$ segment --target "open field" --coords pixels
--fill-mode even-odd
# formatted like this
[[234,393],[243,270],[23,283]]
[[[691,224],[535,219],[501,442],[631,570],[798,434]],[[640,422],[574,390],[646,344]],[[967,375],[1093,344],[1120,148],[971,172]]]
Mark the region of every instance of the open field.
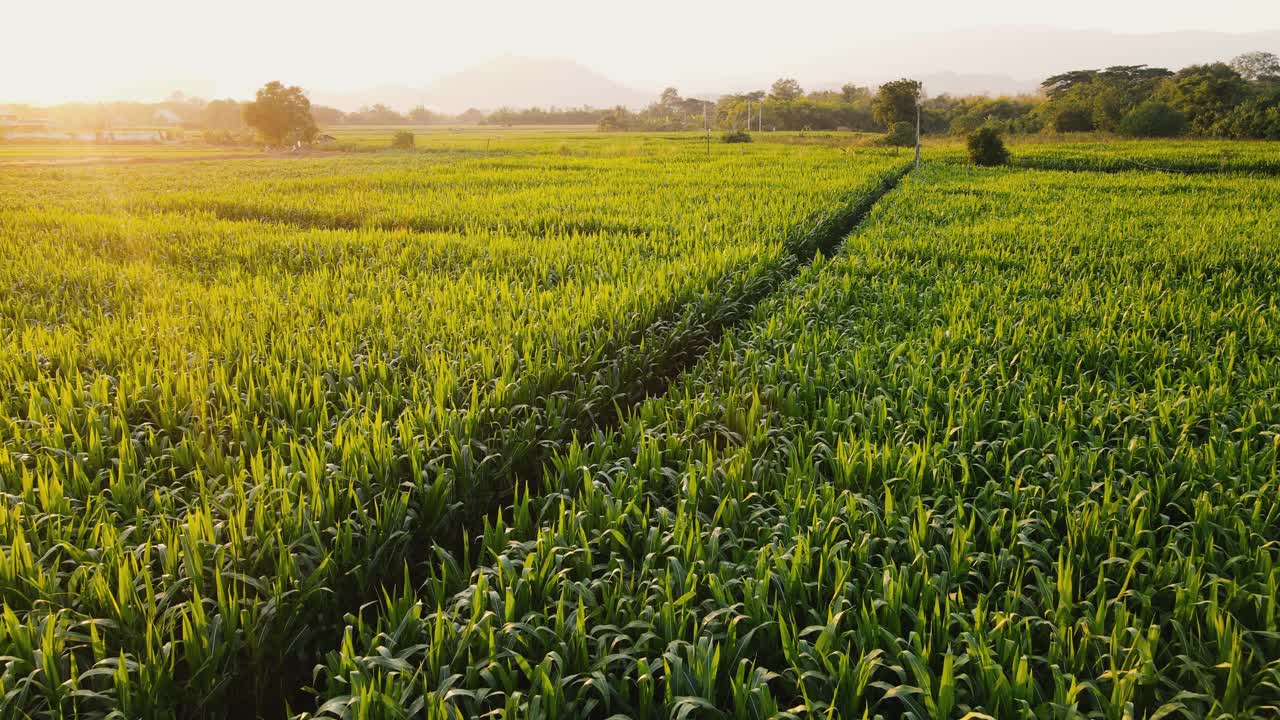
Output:
[[[1271,144],[1214,142],[1013,144],[1013,168],[978,170],[961,164],[958,145],[931,145],[925,166],[909,171],[910,155],[847,133],[766,133],[749,145],[703,144],[702,134],[611,134],[565,130],[423,131],[415,151],[0,170],[0,718],[666,718],[1268,718],[1280,713],[1280,169]],[[392,131],[373,127],[339,139],[385,147]]]

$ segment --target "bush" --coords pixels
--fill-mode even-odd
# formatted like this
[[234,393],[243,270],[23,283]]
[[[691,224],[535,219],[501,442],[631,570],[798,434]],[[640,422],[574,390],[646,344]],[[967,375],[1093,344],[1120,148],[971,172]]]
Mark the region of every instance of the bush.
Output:
[[1150,100],[1137,105],[1120,120],[1117,129],[1120,134],[1132,137],[1150,137],[1154,138],[1175,137],[1186,133],[1189,126],[1185,114],[1162,102]]
[[730,131],[732,132],[727,132],[722,135],[722,141],[726,143],[749,143],[753,141],[752,136],[745,131]]
[[889,131],[882,140],[883,144],[896,147],[914,147],[916,139],[916,133],[914,124],[909,122],[898,122],[891,125]]
[[1009,158],[1009,153],[1003,142],[997,129],[988,125],[977,129],[968,135],[967,141],[968,153],[971,161],[975,164],[981,166],[996,166],[1008,164]]
[[1055,132],[1061,133],[1080,132],[1089,132],[1095,130],[1093,117],[1089,110],[1081,108],[1064,108],[1054,114],[1051,125]]
[[408,131],[398,131],[393,135],[391,148],[398,149],[413,149],[415,146],[415,137],[413,133]]

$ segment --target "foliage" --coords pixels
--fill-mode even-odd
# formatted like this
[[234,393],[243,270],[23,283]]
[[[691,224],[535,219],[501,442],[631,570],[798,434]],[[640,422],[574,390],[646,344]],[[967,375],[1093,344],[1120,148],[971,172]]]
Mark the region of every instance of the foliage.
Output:
[[413,132],[407,131],[397,131],[392,135],[391,147],[394,149],[413,149],[415,145],[415,136]]
[[244,111],[240,103],[230,99],[224,100],[213,100],[204,106],[203,127],[207,130],[237,131],[246,127],[244,116]]
[[1263,81],[1280,80],[1280,57],[1273,53],[1261,51],[1254,51],[1237,56],[1230,62],[1230,67],[1246,80],[1251,81]]
[[1169,70],[1141,65],[1109,67],[1103,70],[1079,70],[1049,77],[1041,84],[1048,99],[1041,111],[1049,120],[1047,124],[1057,132],[1116,131],[1123,117],[1148,98],[1163,79],[1173,75]]
[[914,147],[916,143],[916,129],[914,123],[910,122],[897,122],[892,125],[887,133],[882,139],[882,144],[894,147]]
[[1234,70],[1226,64],[1217,64],[1192,66],[1180,71],[1172,78],[1162,84],[1156,97],[1185,114],[1195,132],[1202,135],[1216,135],[1215,126],[1235,107],[1249,98],[1250,90],[1245,80]]
[[1234,107],[1218,120],[1213,127],[1213,134],[1220,137],[1272,140],[1280,140],[1280,102],[1269,102],[1256,98],[1244,102]]
[[750,133],[743,131],[730,131],[723,134],[721,138],[722,142],[731,144],[742,143],[750,143],[753,139]]
[[803,96],[803,90],[797,81],[791,78],[784,78],[778,80],[773,83],[770,89],[769,98],[778,102],[789,102],[797,99]]
[[258,90],[254,101],[243,106],[245,123],[257,131],[266,145],[280,145],[298,140],[309,142],[319,132],[311,114],[310,103],[300,86],[285,87],[279,81],[273,81]]
[[1134,137],[1167,138],[1185,134],[1189,128],[1186,116],[1181,112],[1160,101],[1150,100],[1140,104],[1127,113],[1118,125],[1117,131],[1122,135]]
[[914,122],[923,85],[918,81],[906,79],[887,82],[879,88],[874,100],[873,113],[876,121],[885,127],[892,127],[895,123]]
[[1059,133],[1088,132],[1095,129],[1092,115],[1090,111],[1081,107],[1062,106],[1052,110],[1050,125],[1054,131]]
[[1008,164],[1009,159],[1009,153],[1002,140],[999,131],[993,127],[982,127],[969,134],[966,143],[970,161],[976,165],[983,166],[996,166]]

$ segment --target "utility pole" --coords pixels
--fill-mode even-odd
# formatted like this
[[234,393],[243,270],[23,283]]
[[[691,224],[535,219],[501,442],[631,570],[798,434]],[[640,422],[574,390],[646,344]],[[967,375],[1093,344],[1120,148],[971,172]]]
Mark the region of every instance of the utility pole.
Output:
[[707,111],[707,107],[708,103],[704,101],[703,105],[704,129],[706,140],[706,147],[707,157],[710,158],[710,135]]
[[921,160],[921,90],[918,89],[917,93],[916,110],[916,134],[915,157],[915,166],[919,167]]
[[750,131],[751,127],[752,108],[750,98],[747,101],[746,125],[745,127],[746,131]]

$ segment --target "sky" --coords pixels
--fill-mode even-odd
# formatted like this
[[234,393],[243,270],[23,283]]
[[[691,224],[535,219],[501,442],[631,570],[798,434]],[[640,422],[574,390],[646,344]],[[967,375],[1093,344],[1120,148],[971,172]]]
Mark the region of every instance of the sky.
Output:
[[340,91],[400,85],[422,87],[435,78],[502,55],[570,58],[633,88],[648,90],[676,83],[697,88],[727,87],[790,73],[820,80],[839,77],[844,66],[886,47],[924,70],[990,71],[990,65],[967,67],[954,48],[935,48],[929,34],[997,27],[1029,27],[1143,33],[1195,30],[1237,33],[1280,29],[1280,0],[1075,0],[1069,4],[1003,0],[984,2],[827,0],[734,1],[654,0],[638,3],[611,3],[603,0],[365,1],[187,0],[41,0],[8,4],[0,22],[0,102],[52,103],[69,101],[158,100],[177,88],[200,97],[248,97],[269,78],[315,90]]

